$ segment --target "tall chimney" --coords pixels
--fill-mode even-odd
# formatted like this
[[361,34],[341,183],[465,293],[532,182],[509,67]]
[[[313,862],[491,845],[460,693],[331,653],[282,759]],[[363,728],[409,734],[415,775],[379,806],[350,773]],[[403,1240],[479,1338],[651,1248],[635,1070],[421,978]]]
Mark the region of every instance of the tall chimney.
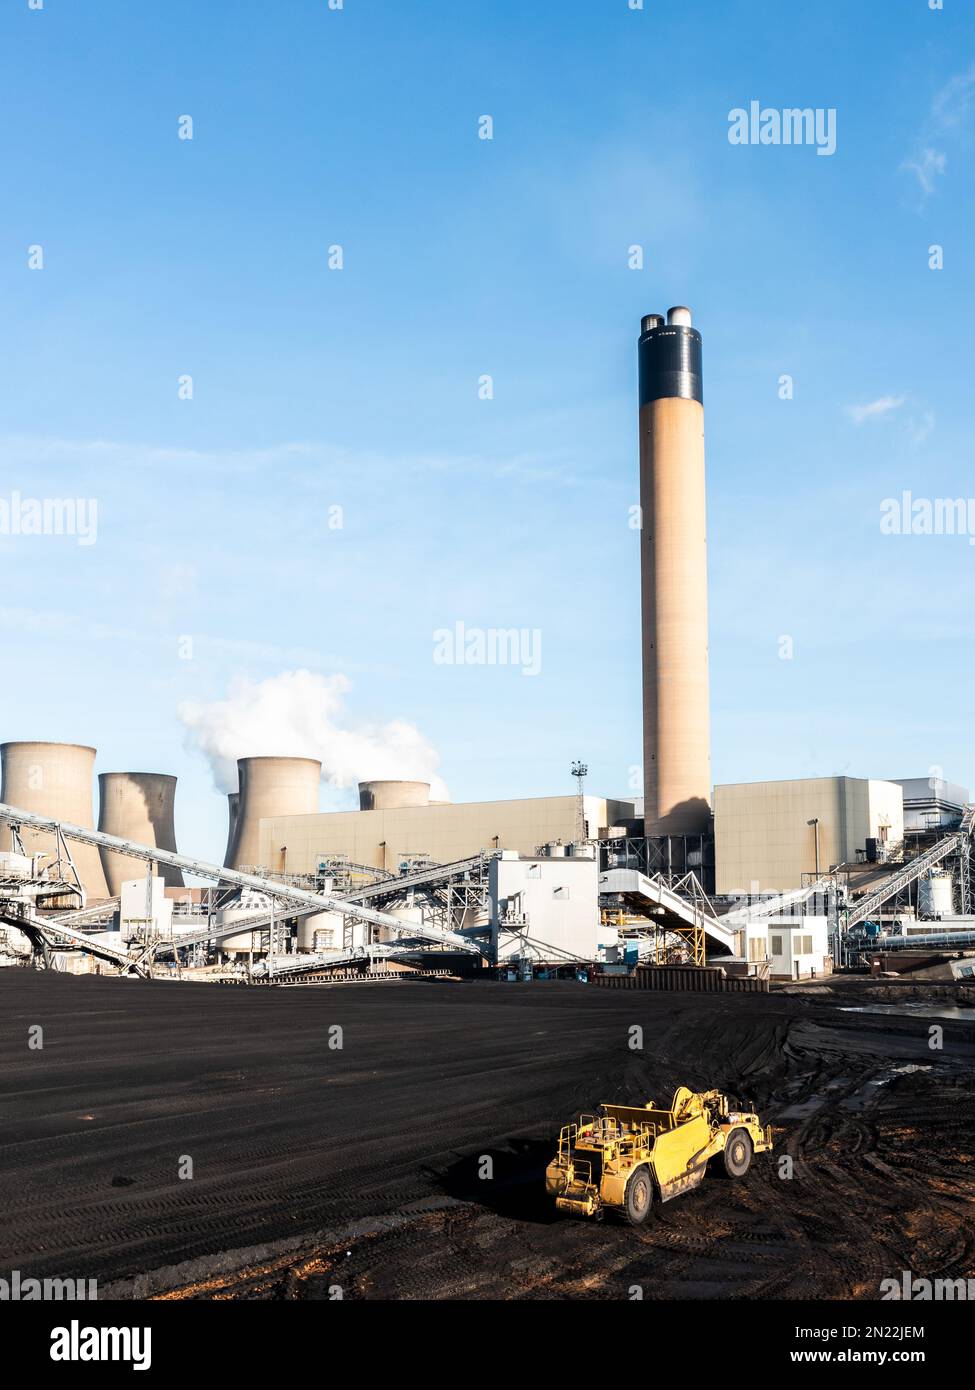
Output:
[[691,312],[682,305],[669,310],[666,321],[659,314],[643,317],[639,342],[639,416],[642,525],[641,546],[644,707],[644,779],[646,835],[654,836],[702,833],[709,827],[711,789],[708,655],[706,514],[701,334],[691,326]]

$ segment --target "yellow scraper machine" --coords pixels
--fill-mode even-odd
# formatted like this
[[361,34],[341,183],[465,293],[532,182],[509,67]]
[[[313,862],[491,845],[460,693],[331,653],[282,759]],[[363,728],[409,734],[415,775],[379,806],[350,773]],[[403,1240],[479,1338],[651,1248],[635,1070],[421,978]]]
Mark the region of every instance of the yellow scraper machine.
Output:
[[656,1194],[664,1202],[698,1186],[710,1161],[719,1160],[727,1177],[741,1178],[748,1170],[753,1154],[770,1151],[773,1144],[771,1126],[763,1127],[755,1113],[733,1109],[727,1096],[715,1090],[697,1094],[682,1086],[675,1093],[670,1110],[658,1109],[649,1101],[643,1108],[603,1104],[596,1115],[581,1115],[579,1123],[562,1126],[557,1154],[546,1170],[546,1189],[560,1211],[591,1217],[608,1210],[620,1211],[632,1225],[641,1225],[646,1219]]

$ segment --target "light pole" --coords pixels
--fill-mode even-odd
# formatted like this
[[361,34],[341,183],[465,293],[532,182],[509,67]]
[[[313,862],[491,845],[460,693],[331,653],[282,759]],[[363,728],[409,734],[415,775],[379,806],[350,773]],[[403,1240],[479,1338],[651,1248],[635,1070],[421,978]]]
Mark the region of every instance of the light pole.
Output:
[[571,774],[576,779],[577,791],[575,837],[576,842],[582,844],[586,839],[586,833],[584,799],[584,781],[588,771],[587,765],[576,759],[571,766]]

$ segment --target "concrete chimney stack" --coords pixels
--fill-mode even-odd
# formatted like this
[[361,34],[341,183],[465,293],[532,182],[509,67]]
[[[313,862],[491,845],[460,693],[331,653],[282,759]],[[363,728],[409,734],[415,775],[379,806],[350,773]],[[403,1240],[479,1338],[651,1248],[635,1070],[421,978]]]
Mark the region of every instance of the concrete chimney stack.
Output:
[[711,789],[708,648],[706,511],[701,337],[686,306],[675,306],[666,316],[644,316],[639,341],[639,400],[643,670],[644,692],[644,779],[646,835],[652,836],[698,834],[709,827]]

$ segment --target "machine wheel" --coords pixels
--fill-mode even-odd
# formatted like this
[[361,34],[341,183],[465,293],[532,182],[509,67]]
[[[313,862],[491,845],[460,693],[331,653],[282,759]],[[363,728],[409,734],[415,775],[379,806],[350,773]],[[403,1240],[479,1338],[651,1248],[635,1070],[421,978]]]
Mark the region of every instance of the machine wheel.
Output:
[[740,1178],[747,1172],[751,1162],[753,1151],[752,1142],[746,1130],[738,1128],[732,1131],[726,1141],[724,1152],[724,1168],[726,1175],[730,1178]]
[[624,1193],[623,1211],[627,1221],[634,1226],[642,1225],[648,1217],[652,1204],[652,1178],[648,1167],[644,1165],[636,1169],[628,1179]]

